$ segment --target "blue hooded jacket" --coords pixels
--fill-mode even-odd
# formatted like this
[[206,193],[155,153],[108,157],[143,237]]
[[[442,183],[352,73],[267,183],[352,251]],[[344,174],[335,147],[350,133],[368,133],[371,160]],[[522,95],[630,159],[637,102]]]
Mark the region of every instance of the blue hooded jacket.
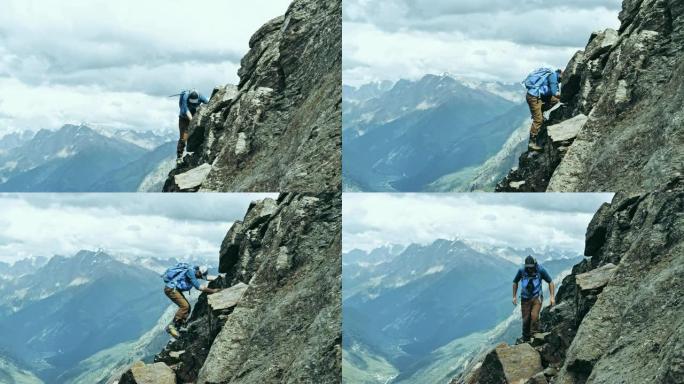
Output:
[[194,116],[199,105],[208,103],[209,99],[205,96],[199,93],[199,103],[194,104],[192,103],[188,103],[188,99],[191,92],[190,90],[184,90],[180,95],[179,100],[179,104],[180,112],[179,117],[186,117],[186,113],[189,111]]
[[180,274],[170,281],[165,285],[166,287],[180,291],[190,291],[193,287],[198,290],[202,287],[195,275],[196,267],[191,267],[184,272]]
[[[513,281],[515,284],[522,280],[521,289],[521,297],[524,301],[535,298],[540,295],[542,288],[542,279],[548,283],[552,282],[552,278],[541,264],[537,264],[537,273],[534,275],[528,275],[526,272],[524,267],[519,268]],[[533,286],[528,290],[528,284],[533,284]]]
[[[536,86],[526,88],[528,89],[527,93],[531,95],[536,97],[547,98],[551,96],[557,95],[559,92],[559,74],[555,71],[549,70],[551,73],[546,72],[546,77],[543,82],[542,82]],[[526,80],[532,79],[532,82],[535,83],[535,76],[539,76],[541,72],[546,69],[542,68],[537,70],[530,74]]]

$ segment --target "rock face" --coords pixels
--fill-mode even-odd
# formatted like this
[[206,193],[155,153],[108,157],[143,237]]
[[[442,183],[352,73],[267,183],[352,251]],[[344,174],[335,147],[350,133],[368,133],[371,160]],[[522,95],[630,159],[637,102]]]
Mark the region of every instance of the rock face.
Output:
[[173,371],[166,364],[158,363],[147,365],[141,362],[137,362],[122,376],[118,384],[176,384],[176,378]]
[[530,151],[524,152],[519,158],[519,166],[508,174],[505,179],[498,183],[495,189],[499,192],[544,192],[555,171],[579,132],[588,120],[587,116],[580,114],[574,117],[556,124],[544,126],[540,132],[540,136],[544,144],[542,152]]
[[154,360],[171,368],[178,383],[341,383],[341,193],[313,195],[286,193],[275,200],[267,199],[251,204],[243,221],[235,222],[224,239],[220,250],[219,271],[222,275],[210,283],[210,287],[225,289],[210,295],[202,294],[192,312],[187,328],[178,339],[171,342]]
[[235,285],[214,294],[207,295],[208,305],[211,311],[222,311],[230,309],[236,306],[244,294],[248,287],[248,285],[243,283],[239,283]]
[[[210,191],[271,191],[282,192],[303,191],[322,192],[341,189],[341,0],[294,0],[285,15],[267,23],[253,35],[249,43],[251,49],[243,59],[239,73],[240,83],[237,87],[230,85],[216,88],[209,103],[202,107],[190,125],[187,151],[193,153],[185,157],[184,163],[171,172],[163,190],[169,192],[199,189]],[[207,163],[212,167],[201,179],[201,186],[188,188],[179,184],[175,176]]]
[[[536,334],[530,344],[540,356],[545,375],[555,384],[623,383],[684,383],[684,303],[681,296],[684,284],[684,180],[678,179],[655,192],[639,195],[617,194],[612,202],[601,207],[592,220],[586,232],[585,260],[573,267],[572,273],[565,278],[557,293],[555,307],[543,309],[540,322],[545,333]],[[469,378],[482,374],[487,362],[486,358],[478,372],[470,372],[462,377]]]
[[[548,126],[542,129],[543,150],[541,154],[526,152],[521,156],[518,169],[512,171],[497,187],[497,191],[623,191],[638,193],[651,191],[681,175],[684,167],[684,79],[676,74],[684,73],[684,4],[677,0],[625,0],[620,14],[621,26],[619,31],[609,29],[592,35],[584,51],[577,52],[567,65],[562,81],[562,107],[551,113]],[[565,145],[557,146],[551,139],[551,126],[585,114],[587,121]]]
[[542,370],[541,360],[538,352],[528,344],[523,344],[512,346],[504,344],[498,346],[486,356],[480,370],[478,383],[483,384],[515,383],[524,382],[531,377]]

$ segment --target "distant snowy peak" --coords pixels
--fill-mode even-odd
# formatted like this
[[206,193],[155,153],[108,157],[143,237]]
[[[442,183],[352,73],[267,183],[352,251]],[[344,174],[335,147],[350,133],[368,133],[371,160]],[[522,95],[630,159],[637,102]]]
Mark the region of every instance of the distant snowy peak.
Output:
[[469,88],[488,92],[496,95],[515,103],[521,103],[525,101],[525,89],[521,83],[504,83],[496,81],[485,81],[463,78],[454,78],[459,82]]
[[510,83],[493,80],[481,80],[469,77],[460,76],[447,73],[439,75],[428,74],[417,80],[412,80],[402,79],[396,82],[386,80],[382,81],[377,81],[357,86],[345,85],[343,88],[343,97],[345,103],[356,104],[360,104],[369,100],[380,97],[384,94],[392,90],[401,89],[410,89],[413,85],[421,83],[433,85],[436,88],[443,88],[457,84],[474,90],[485,91],[493,94],[515,103],[520,103],[525,101],[525,90],[522,84],[514,82]]
[[129,129],[107,130],[109,129],[96,128],[96,131],[106,137],[118,139],[131,143],[148,150],[152,150],[165,143],[176,139],[172,133],[168,132],[138,131]]
[[481,253],[486,254],[494,255],[512,262],[516,264],[521,264],[526,256],[530,255],[539,261],[544,261],[575,258],[581,255],[581,250],[576,252],[565,250],[542,248],[544,249],[520,248],[516,248],[508,246],[498,246],[470,240],[463,240],[469,247]]
[[356,87],[348,85],[343,85],[343,97],[346,102],[360,103],[378,97],[382,94],[390,90],[394,85],[394,83],[390,81],[386,80],[384,81],[372,82]]
[[14,148],[19,147],[33,138],[36,133],[35,131],[24,131],[20,132],[11,132],[0,136],[0,155],[1,155]]

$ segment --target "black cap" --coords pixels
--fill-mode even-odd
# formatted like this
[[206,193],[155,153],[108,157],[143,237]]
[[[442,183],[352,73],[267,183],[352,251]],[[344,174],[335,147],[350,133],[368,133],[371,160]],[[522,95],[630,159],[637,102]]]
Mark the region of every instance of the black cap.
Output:
[[197,91],[196,90],[192,90],[189,94],[188,101],[194,103],[200,102],[199,101],[199,95]]
[[525,259],[525,267],[534,267],[536,264],[537,263],[535,259],[530,255],[528,255]]

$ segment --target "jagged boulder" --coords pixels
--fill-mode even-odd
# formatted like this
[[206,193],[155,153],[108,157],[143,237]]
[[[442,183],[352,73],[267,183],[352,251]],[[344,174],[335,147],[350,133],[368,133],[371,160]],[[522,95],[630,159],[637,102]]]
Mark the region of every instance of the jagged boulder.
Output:
[[176,192],[193,192],[198,190],[213,167],[209,164],[205,163],[199,166],[182,173],[175,174],[173,177],[173,184]]
[[285,15],[269,21],[254,34],[249,42],[250,50],[243,58],[238,73],[240,80],[239,86],[218,87],[207,106],[202,108],[189,128],[188,152],[192,152],[179,167],[171,172],[163,191],[180,191],[174,177],[206,163],[212,166],[198,189],[209,191],[302,191],[322,192],[341,189],[341,0],[294,0]]
[[553,142],[555,147],[560,147],[564,144],[569,145],[587,121],[588,117],[582,114],[580,114],[574,117],[557,124],[552,125],[547,127],[549,140]]
[[[240,260],[241,244],[252,241],[256,244],[260,243],[261,234],[260,230],[262,224],[268,221],[278,208],[278,204],[272,199],[265,199],[251,204],[243,221],[236,221],[224,239],[221,246],[219,256],[219,272],[224,273],[230,271],[233,266]],[[245,264],[244,268],[254,267],[255,264]],[[243,261],[247,261],[243,257]]]
[[679,0],[625,0],[620,14],[621,26],[618,31],[609,29],[592,35],[584,51],[577,52],[567,65],[562,82],[562,107],[551,113],[549,125],[554,125],[583,114],[589,118],[559,159],[548,139],[548,135],[541,136],[545,153],[534,156],[526,152],[520,157],[518,169],[512,171],[497,187],[497,191],[556,191],[560,192],[609,191],[625,191],[637,193],[655,190],[672,179],[681,177],[684,160],[684,92],[684,79],[676,74],[684,72],[684,20],[684,8]]
[[235,307],[244,294],[248,287],[248,285],[243,283],[239,283],[234,286],[223,290],[217,293],[212,294],[207,296],[209,307],[211,311],[218,312],[227,310]]
[[498,384],[502,383],[515,384],[523,384],[538,373],[543,371],[540,357],[537,351],[527,343],[510,346],[504,343],[498,346],[487,355],[479,369],[479,374],[477,379],[477,383],[482,384]]
[[176,384],[176,378],[173,370],[163,363],[156,363],[147,365],[142,362],[136,362],[127,372],[123,374],[117,384]]
[[575,280],[580,290],[584,293],[594,290],[600,289],[607,285],[610,279],[615,271],[616,267],[613,263],[609,263],[600,267],[585,273],[579,274],[575,276]]

